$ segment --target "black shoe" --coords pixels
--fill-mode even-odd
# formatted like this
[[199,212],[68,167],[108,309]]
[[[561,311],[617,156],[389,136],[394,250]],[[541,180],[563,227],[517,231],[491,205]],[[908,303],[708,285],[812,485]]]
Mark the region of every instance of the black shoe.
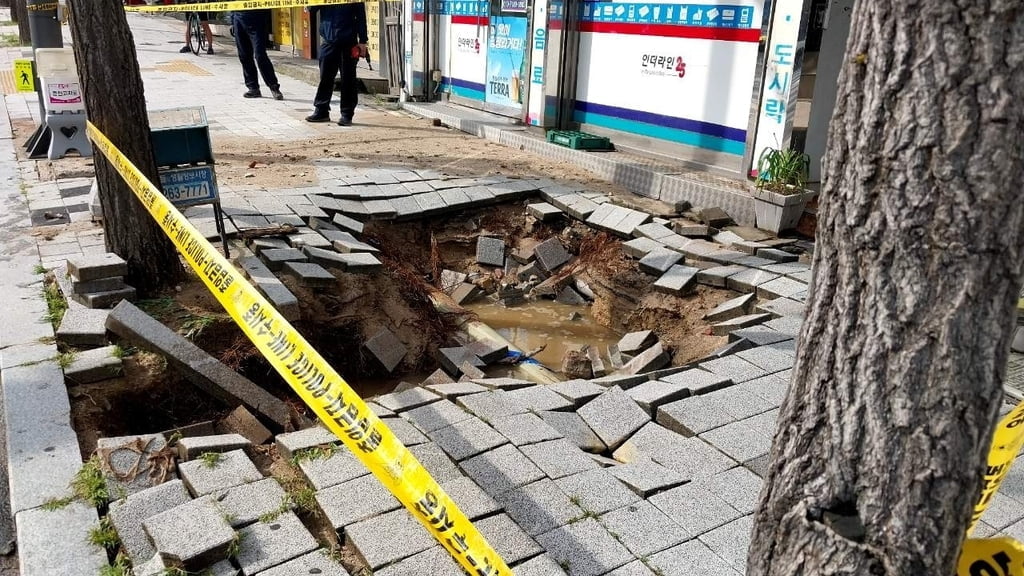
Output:
[[183,46],[179,51],[179,53],[187,53],[191,52],[191,51],[190,47],[186,45],[187,46]]
[[214,50],[212,46],[211,46],[207,48],[207,53],[208,55],[212,55],[214,54]]
[[306,121],[312,123],[322,123],[329,122],[330,118],[329,114],[325,113],[315,112],[309,116],[305,118]]
[[340,126],[351,126],[352,124],[352,116],[344,116],[344,115],[338,120],[337,124]]
[[258,90],[249,90],[243,94],[243,97],[248,98],[261,98],[262,96],[261,92]]
[[281,89],[271,89],[272,96],[274,100],[279,100],[277,101],[283,100],[283,95],[280,90]]

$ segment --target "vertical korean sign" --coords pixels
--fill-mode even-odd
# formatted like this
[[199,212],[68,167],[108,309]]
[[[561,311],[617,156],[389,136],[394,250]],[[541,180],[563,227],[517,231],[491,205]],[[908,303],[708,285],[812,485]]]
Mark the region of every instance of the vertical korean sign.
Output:
[[758,162],[765,150],[771,148],[783,148],[788,145],[792,126],[795,101],[793,97],[799,78],[799,70],[795,65],[803,8],[803,0],[778,0],[774,6],[769,46],[765,56],[766,67],[758,117],[757,131],[753,150],[751,173],[756,174]]
[[527,0],[501,0],[491,4],[499,9],[499,13],[491,16],[487,58],[486,103],[522,110],[524,89],[526,58],[526,51],[528,35]]

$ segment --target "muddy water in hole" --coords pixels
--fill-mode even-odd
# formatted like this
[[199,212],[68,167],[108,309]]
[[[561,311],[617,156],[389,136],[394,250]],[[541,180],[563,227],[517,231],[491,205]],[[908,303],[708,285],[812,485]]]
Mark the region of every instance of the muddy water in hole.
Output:
[[[480,321],[488,325],[526,354],[546,344],[546,348],[534,357],[541,363],[553,371],[560,371],[562,358],[566,350],[584,345],[596,346],[607,364],[607,346],[618,342],[621,335],[596,323],[592,317],[589,307],[562,304],[554,301],[541,300],[526,303],[518,307],[506,308],[490,302],[471,305],[466,307],[478,315]],[[569,319],[573,312],[579,313],[583,318],[574,321]]]

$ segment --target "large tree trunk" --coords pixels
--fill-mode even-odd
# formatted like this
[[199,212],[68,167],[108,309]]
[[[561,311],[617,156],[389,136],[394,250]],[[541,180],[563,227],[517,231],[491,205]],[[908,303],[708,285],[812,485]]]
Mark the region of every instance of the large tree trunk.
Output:
[[[133,39],[121,0],[71,0],[70,5],[70,21],[78,72],[89,118],[154,184],[159,182],[152,147],[142,81]],[[103,221],[107,248],[125,258],[129,265],[128,281],[142,293],[150,293],[180,279],[183,271],[174,247],[109,162],[98,151],[95,157],[95,169],[104,217]]]
[[782,407],[748,558],[749,575],[860,574],[901,576],[954,574],[962,540],[977,495],[1001,393],[1022,270],[1024,239],[1024,7],[1019,0],[913,0],[886,2],[863,0],[856,4],[830,135],[814,259],[814,277],[789,394]]
[[29,20],[26,5],[27,0],[10,0],[10,4],[11,18],[18,24],[19,34],[20,45],[27,46],[31,44],[31,38]]

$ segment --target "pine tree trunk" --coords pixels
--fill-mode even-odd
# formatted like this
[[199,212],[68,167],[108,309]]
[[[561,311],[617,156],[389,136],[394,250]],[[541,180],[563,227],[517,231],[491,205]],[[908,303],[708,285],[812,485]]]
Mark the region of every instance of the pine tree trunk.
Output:
[[[154,183],[159,183],[150,136],[142,79],[139,70],[134,43],[121,0],[70,0],[70,22],[78,71],[89,119]],[[128,282],[143,293],[151,293],[180,279],[183,271],[174,247],[109,162],[97,151],[95,158],[95,168],[103,214],[107,249],[121,255],[129,264]]]
[[915,0],[884,2],[867,0],[856,3],[830,136],[814,258],[814,278],[789,393],[783,405],[749,551],[748,574],[790,576],[818,574],[952,575],[978,490],[1004,379],[1024,256],[1024,7],[1019,0]]

